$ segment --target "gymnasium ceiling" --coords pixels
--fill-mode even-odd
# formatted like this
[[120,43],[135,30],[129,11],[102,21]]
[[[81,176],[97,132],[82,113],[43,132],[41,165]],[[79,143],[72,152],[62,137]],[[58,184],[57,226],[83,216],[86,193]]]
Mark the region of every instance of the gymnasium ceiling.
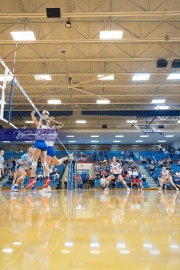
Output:
[[[72,116],[59,116],[55,118],[65,123],[64,129],[101,129],[103,124],[112,129],[131,129],[132,124],[126,123],[126,120],[135,120],[137,116],[82,116],[82,110],[103,110],[107,111],[128,110],[155,110],[156,105],[151,104],[151,100],[155,98],[167,99],[165,105],[170,106],[169,110],[179,110],[180,100],[180,86],[178,80],[166,80],[169,73],[179,71],[171,68],[172,61],[180,58],[180,0],[174,0],[60,0],[0,0],[0,55],[11,70],[15,69],[15,76],[40,111],[47,109],[49,111],[73,111]],[[19,90],[15,87],[12,111],[30,111],[32,107]],[[179,116],[156,117],[153,123],[156,127],[160,124],[165,124],[165,130],[178,130],[180,124],[177,123]],[[116,41],[101,41],[98,34],[103,30],[123,30],[123,39]],[[10,31],[34,31],[36,40],[29,42],[25,41],[16,43],[12,38]],[[49,19],[45,16],[47,7],[61,7],[61,18]],[[133,73],[143,73],[151,74],[149,81],[132,81]],[[99,74],[108,75],[115,74],[115,81],[101,81],[96,79]],[[37,74],[50,74],[52,81],[38,81],[33,78]],[[169,62],[167,68],[156,68],[157,59],[165,59]],[[12,123],[21,126],[27,118],[21,116],[12,118]],[[109,105],[96,105],[96,99],[105,98],[111,100]],[[47,99],[61,99],[61,105],[47,105]],[[6,88],[6,100],[5,111],[8,107],[10,88],[10,83]],[[67,75],[72,78],[74,88],[70,90],[67,86]],[[86,124],[76,124],[76,119],[86,119]],[[66,28],[65,24],[69,17],[71,24],[71,29]],[[138,124],[146,123],[146,118],[139,118]],[[149,123],[154,117],[148,117]],[[15,51],[16,59],[14,66]]]

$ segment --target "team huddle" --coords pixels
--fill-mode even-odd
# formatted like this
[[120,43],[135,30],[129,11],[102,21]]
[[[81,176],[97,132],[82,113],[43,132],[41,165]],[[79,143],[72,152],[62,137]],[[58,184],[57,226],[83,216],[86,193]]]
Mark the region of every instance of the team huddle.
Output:
[[39,123],[33,114],[35,114],[34,110],[31,114],[32,119],[37,128],[36,130],[35,143],[34,147],[29,147],[28,152],[22,156],[20,162],[19,167],[14,174],[14,178],[12,187],[12,191],[18,192],[18,184],[23,185],[24,180],[27,176],[30,177],[29,182],[26,188],[29,190],[33,190],[36,183],[36,172],[38,159],[40,158],[44,173],[44,182],[43,189],[39,192],[46,192],[51,191],[50,183],[49,170],[51,162],[57,166],[63,163],[64,161],[73,159],[73,153],[66,157],[59,159],[56,157],[56,153],[54,148],[54,144],[58,136],[57,131],[62,126],[50,126],[51,122],[55,120],[49,117],[49,111],[43,111]]

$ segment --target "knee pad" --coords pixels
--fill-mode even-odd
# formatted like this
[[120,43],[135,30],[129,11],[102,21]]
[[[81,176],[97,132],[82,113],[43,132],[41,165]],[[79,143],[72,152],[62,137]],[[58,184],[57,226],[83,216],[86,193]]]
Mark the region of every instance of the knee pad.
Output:
[[48,165],[47,164],[46,162],[45,162],[41,164],[43,168]]
[[37,162],[32,162],[32,166],[37,166]]

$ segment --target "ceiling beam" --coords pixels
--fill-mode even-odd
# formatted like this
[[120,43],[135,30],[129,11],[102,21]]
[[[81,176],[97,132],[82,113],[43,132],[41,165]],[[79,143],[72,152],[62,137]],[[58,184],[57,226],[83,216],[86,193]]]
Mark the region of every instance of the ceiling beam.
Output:
[[[163,44],[180,43],[180,38],[170,38],[168,41],[164,38],[128,38],[130,39],[115,40],[111,40],[91,39],[64,39],[66,40],[60,39],[45,39],[41,40],[25,41],[18,41],[18,44],[69,44],[89,44],[108,43],[128,44],[147,44],[151,43],[156,44]],[[2,40],[1,38],[0,43],[0,45],[16,45],[16,41],[12,40]]]
[[[146,58],[134,58],[129,57],[127,58],[93,58],[89,59],[85,58],[67,58],[66,61],[69,62],[152,62],[156,63],[156,62],[159,58],[148,57]],[[35,58],[31,59],[27,58],[20,59],[22,58],[18,58],[17,60],[16,58],[16,63],[35,63],[54,62],[61,62],[64,60],[61,58]],[[7,63],[13,63],[14,61],[14,59],[10,59],[6,58],[5,61]],[[172,61],[176,58],[174,57],[167,57],[166,60],[168,61]]]
[[[78,12],[70,13],[63,13],[61,14],[61,18],[90,18],[94,19],[97,18],[116,17],[160,17],[175,16],[179,17],[180,15],[180,11],[148,11],[146,12],[98,12],[94,13],[90,12],[76,13]],[[47,17],[46,13],[1,13],[0,15],[0,19],[4,19],[25,18],[47,18]],[[50,21],[52,21],[52,19],[47,19]]]
[[[144,17],[143,19],[139,18],[133,18],[129,19],[123,18],[117,18],[113,17],[115,18],[111,20],[111,23],[115,22],[123,22],[127,23],[132,22],[139,22],[137,23],[148,22],[156,23],[165,22],[180,22],[180,18],[168,18],[168,20],[165,16],[165,18],[148,18]],[[86,22],[91,23],[91,22],[95,23],[95,22],[99,23],[109,22],[109,18],[108,17],[106,18],[100,18],[92,19],[88,18],[78,19],[80,18],[71,19],[71,23],[82,23]],[[50,23],[49,19],[45,18],[44,19],[28,18],[27,20],[28,24],[38,24],[36,23],[48,24]],[[10,20],[6,21],[1,20],[1,17],[0,19],[0,24],[11,25],[15,23],[15,17],[11,22]],[[59,19],[53,18],[53,23],[67,22],[66,21],[68,20],[65,18],[57,18]],[[17,18],[18,22],[18,25],[24,25],[24,19],[20,20],[21,19]]]
[[[129,105],[133,104],[138,105],[138,101],[134,102],[131,101],[127,102],[129,101],[119,102],[113,102],[113,100],[109,103],[111,104],[105,105],[108,106],[113,104],[116,105],[120,105],[118,104],[123,105],[121,104],[125,105]],[[77,102],[78,105],[95,105],[99,106],[100,105],[95,102],[94,102],[88,101],[90,102]],[[17,105],[22,106],[29,104],[30,106],[30,103],[23,100],[23,104],[22,104],[18,101],[13,101],[13,105]],[[170,102],[166,102],[166,105],[173,106],[179,106],[179,102],[177,101],[173,102],[175,103]],[[151,102],[140,101],[141,104],[146,105],[150,105],[155,107],[158,105],[154,104],[149,103]],[[61,105],[58,106],[66,105],[70,105],[72,104],[68,102],[64,102],[62,101]],[[44,104],[48,104],[45,102],[41,102],[38,101],[35,103],[39,105]]]
[[[92,73],[94,72],[88,73],[78,73],[80,72],[75,73],[71,72],[70,75],[74,77],[83,76],[96,76],[100,74],[100,72],[98,73]],[[148,73],[153,76],[166,76],[172,73],[166,72],[150,72],[146,71]],[[37,75],[37,74],[37,73],[17,73],[13,75],[16,77],[20,77],[33,76]],[[130,76],[134,75],[135,71],[134,73],[130,72],[116,72],[115,75],[126,76]],[[48,74],[52,77],[64,77],[67,75],[64,73],[49,73],[48,71]],[[103,72],[103,75],[109,75],[109,73]],[[138,73],[140,73],[145,72],[145,71],[138,71]],[[42,74],[38,74],[39,75],[41,75]]]
[[[92,91],[94,87],[95,89],[93,90],[98,90],[96,89],[101,87],[106,88],[141,88],[147,88],[154,87],[152,88],[163,87],[176,87],[180,88],[180,84],[176,83],[171,83],[173,84],[131,84],[127,85],[113,84],[106,84],[100,85],[102,84],[92,85],[83,85],[83,88],[93,88],[91,89]],[[31,85],[28,83],[29,84],[25,86],[26,89],[37,88],[62,88],[60,89],[67,87],[67,85],[51,84],[53,83],[47,84],[31,84]],[[158,93],[154,94],[158,96]],[[131,95],[131,93],[128,94]]]

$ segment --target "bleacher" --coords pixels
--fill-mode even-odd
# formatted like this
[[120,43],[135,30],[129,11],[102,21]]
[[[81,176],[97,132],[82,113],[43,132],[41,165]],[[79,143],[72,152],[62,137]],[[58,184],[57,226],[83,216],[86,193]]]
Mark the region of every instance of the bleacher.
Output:
[[[142,158],[145,157],[149,157],[152,161],[152,157],[154,156],[157,162],[165,156],[169,157],[169,154],[160,153],[157,151],[146,151],[140,150],[142,151],[137,150],[139,151],[134,152],[133,160],[138,163],[141,163]],[[112,150],[108,152],[108,160],[112,158],[114,157],[112,156],[122,157],[125,161],[126,157],[126,151],[120,152],[122,151]],[[12,157],[17,158],[21,158],[21,156],[26,152],[20,153],[16,153],[13,151],[6,151],[4,157],[6,161]],[[93,151],[87,150],[86,150],[81,151],[77,151],[80,153],[79,157],[80,156],[82,152],[84,155],[89,155],[89,162],[93,162],[93,157],[92,155]],[[67,156],[67,152],[65,151],[56,151],[57,157],[60,158]],[[152,177],[155,179],[157,178],[162,169],[163,168],[158,168],[157,164],[155,173]],[[56,188],[58,180],[54,181],[54,177],[51,177],[51,186]],[[43,183],[43,179],[41,180],[37,180],[35,187],[42,187]],[[100,187],[100,180],[95,178],[94,185],[95,188]],[[172,170],[175,172],[179,169],[177,164],[176,163],[172,165]],[[57,167],[60,174],[61,176],[62,174],[64,165],[61,165]],[[143,187],[145,188],[149,188],[149,186],[148,182],[143,182]],[[122,183],[117,183],[117,188],[124,188]],[[99,161],[104,159],[104,155],[103,153],[101,160],[99,155],[97,155],[97,160],[100,160]],[[26,186],[28,182],[29,178],[25,178],[24,186]],[[2,186],[6,187],[10,187],[11,185],[7,183],[6,183]],[[41,167],[38,167],[37,172],[37,176],[41,169],[41,171],[42,171]],[[174,160],[177,160],[178,158],[176,154],[174,154]]]

